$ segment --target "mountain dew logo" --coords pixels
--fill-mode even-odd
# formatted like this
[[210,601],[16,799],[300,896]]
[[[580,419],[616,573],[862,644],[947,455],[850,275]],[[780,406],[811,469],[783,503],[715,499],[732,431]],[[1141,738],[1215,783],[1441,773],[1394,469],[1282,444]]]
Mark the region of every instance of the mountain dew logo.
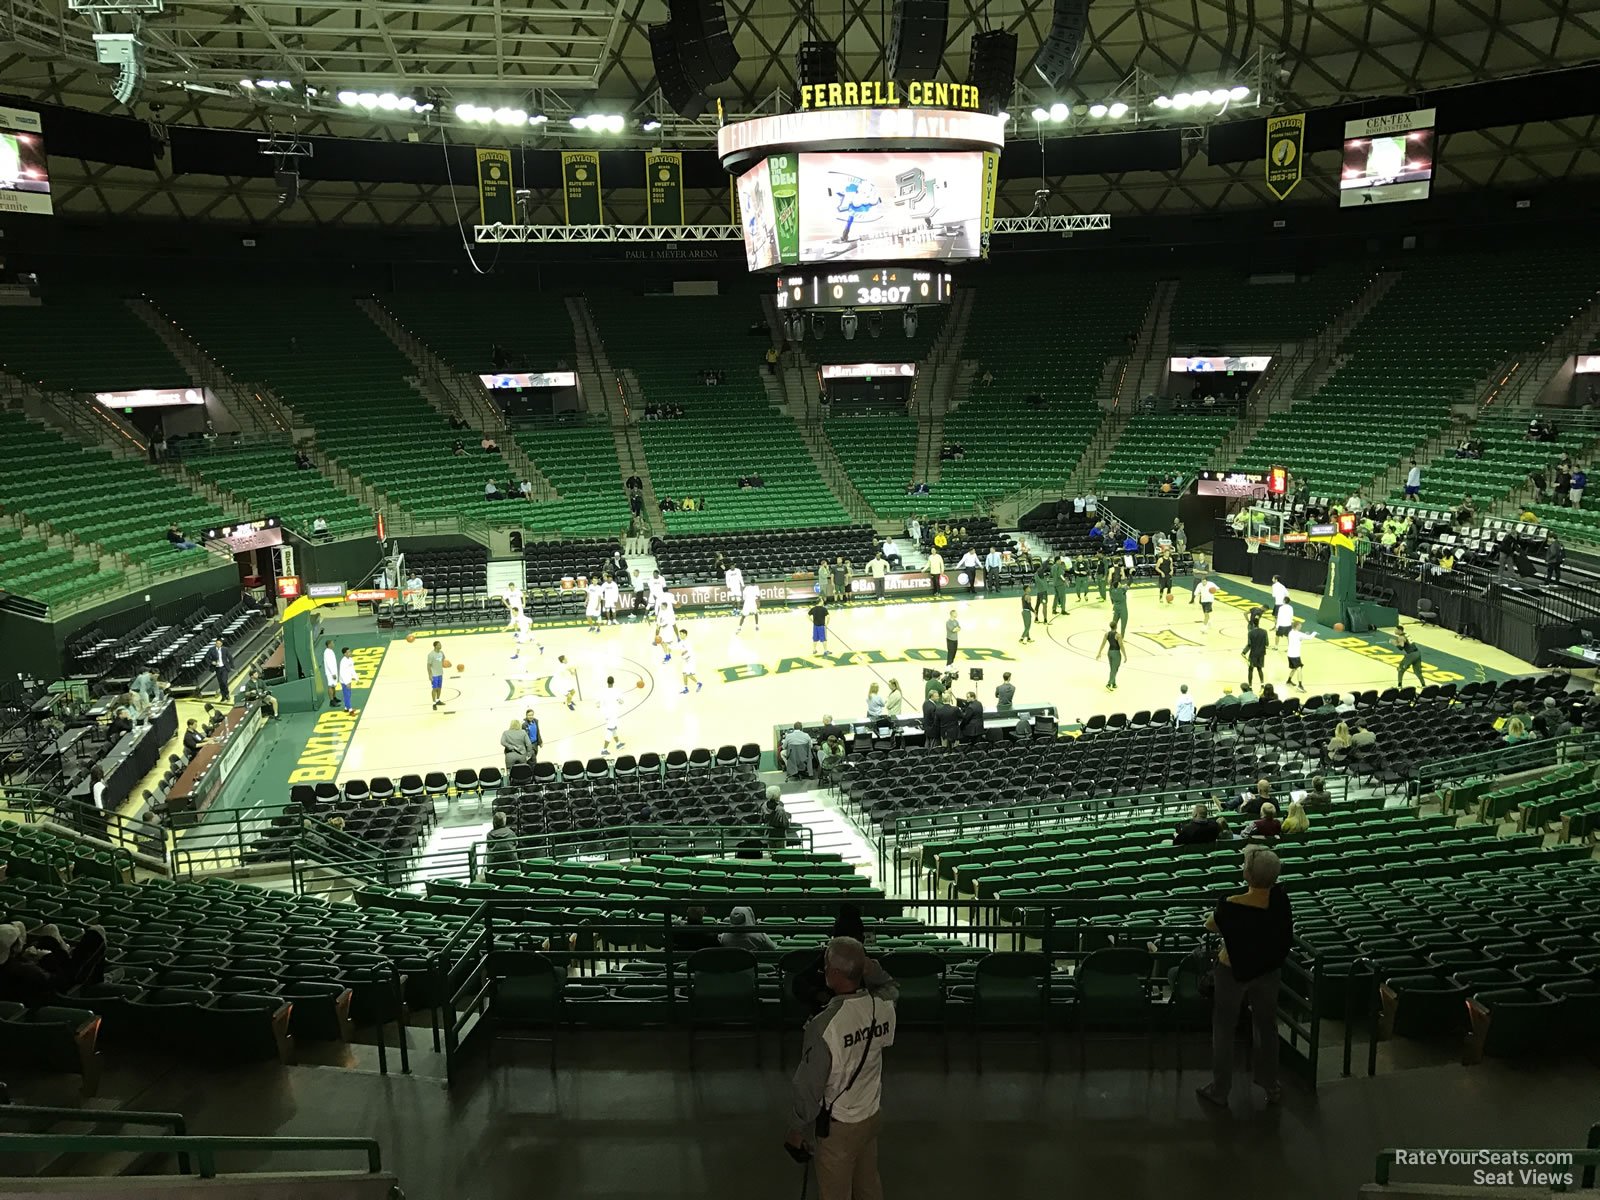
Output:
[[799,260],[798,174],[797,157],[791,154],[780,154],[768,157],[769,182],[774,204],[774,213],[780,262],[792,264]]

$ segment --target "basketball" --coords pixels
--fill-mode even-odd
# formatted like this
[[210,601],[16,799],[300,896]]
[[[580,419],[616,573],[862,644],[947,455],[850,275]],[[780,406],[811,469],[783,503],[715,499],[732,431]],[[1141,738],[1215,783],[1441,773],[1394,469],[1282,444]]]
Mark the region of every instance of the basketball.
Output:
[[642,679],[637,681],[636,682],[636,688],[641,690],[645,688],[645,683]]
[[1334,622],[1333,629],[1337,632],[1342,632],[1346,629],[1342,622]]
[[463,663],[455,663],[455,669],[457,673],[464,672],[465,668]]
[[449,669],[452,665],[451,661],[447,659],[444,659],[442,664],[445,669]]
[[408,633],[405,639],[407,643],[414,643],[416,639],[416,633]]

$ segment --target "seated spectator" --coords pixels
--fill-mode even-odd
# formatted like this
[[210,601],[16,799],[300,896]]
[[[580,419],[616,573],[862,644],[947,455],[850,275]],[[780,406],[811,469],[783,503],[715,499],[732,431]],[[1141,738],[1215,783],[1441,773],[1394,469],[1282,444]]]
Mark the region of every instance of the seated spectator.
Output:
[[837,784],[838,778],[845,764],[846,753],[842,739],[836,735],[827,737],[821,744],[818,754],[819,779],[826,786],[833,786]]
[[275,719],[278,714],[277,703],[266,685],[261,667],[258,663],[251,667],[244,687],[240,690],[239,698],[247,702],[255,702],[260,704],[265,715],[270,719]]
[[331,540],[331,534],[326,519],[320,516],[314,519],[312,526],[312,533],[313,537],[320,541],[326,541]]
[[1335,727],[1327,746],[1327,758],[1330,763],[1341,763],[1347,758],[1354,744],[1348,724],[1344,721],[1340,721]]
[[492,479],[487,480],[484,489],[484,499],[490,501],[499,500],[501,496],[497,483]]
[[1521,718],[1514,716],[1505,723],[1503,734],[1503,741],[1510,746],[1530,739],[1534,736],[1527,728]]
[[1300,798],[1291,803],[1291,812],[1295,804],[1300,804],[1304,812],[1318,812],[1331,810],[1332,798],[1326,787],[1324,776],[1318,773],[1311,778],[1310,786]]
[[533,488],[530,480],[522,480],[518,486],[518,492],[521,498],[526,501],[531,501],[533,497]]
[[516,863],[516,855],[513,843],[517,833],[510,827],[506,812],[496,812],[493,816],[491,829],[487,834],[486,866],[488,870],[514,867]]
[[775,951],[776,947],[771,938],[759,929],[752,909],[744,906],[732,908],[727,924],[732,927],[720,935],[718,940],[721,946],[747,949],[757,953]]
[[190,550],[198,548],[197,544],[187,538],[175,524],[169,526],[165,536],[167,541],[180,550]]
[[1552,696],[1546,697],[1540,710],[1532,720],[1533,731],[1541,737],[1551,737],[1558,736],[1566,730],[1567,723],[1556,698]]
[[1375,745],[1377,740],[1376,735],[1368,729],[1364,722],[1358,721],[1356,731],[1351,737],[1352,745],[1357,749],[1369,749]]
[[1282,832],[1282,824],[1277,818],[1277,811],[1275,806],[1269,802],[1263,802],[1260,806],[1259,817],[1250,827],[1248,837],[1277,838]]
[[1290,802],[1288,813],[1281,822],[1281,835],[1286,836],[1298,835],[1307,832],[1309,828],[1309,821],[1302,801],[1296,800]]
[[494,438],[488,434],[486,432],[481,439],[480,444],[481,449],[486,453],[498,453],[499,448]]
[[714,923],[706,921],[706,909],[702,906],[696,905],[688,908],[683,917],[675,919],[671,937],[672,948],[676,951],[691,953],[696,950],[718,945],[719,936]]
[[1194,805],[1190,819],[1179,825],[1175,832],[1172,844],[1177,845],[1199,844],[1217,842],[1221,832],[1219,823],[1210,813],[1204,803]]
[[453,456],[465,456],[466,453],[462,439],[456,439],[453,444],[452,451]]
[[295,463],[297,470],[310,470],[314,469],[314,465],[307,452],[303,449],[297,449],[295,455]]
[[197,718],[188,718],[182,740],[186,759],[192,759],[205,741],[204,735],[198,727]]
[[52,1003],[63,993],[80,986],[100,982],[103,976],[106,945],[104,929],[91,924],[75,944],[69,945],[54,924],[39,925],[30,934],[21,921],[0,925],[0,1000],[35,1007]]
[[1261,808],[1270,802],[1272,787],[1268,779],[1262,778],[1257,780],[1253,788],[1241,795],[1236,802],[1230,802],[1226,807],[1237,810],[1241,816],[1255,817],[1259,816]]
[[811,735],[805,732],[802,722],[797,720],[793,724],[792,730],[783,737],[780,747],[780,754],[787,779],[810,778],[815,768],[816,745]]

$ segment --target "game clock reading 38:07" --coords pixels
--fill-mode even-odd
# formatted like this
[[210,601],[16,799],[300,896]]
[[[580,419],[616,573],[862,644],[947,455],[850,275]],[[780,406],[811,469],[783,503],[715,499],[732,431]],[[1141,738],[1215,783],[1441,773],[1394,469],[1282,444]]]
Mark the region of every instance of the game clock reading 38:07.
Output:
[[777,278],[777,305],[778,309],[834,309],[899,307],[948,303],[951,298],[951,278],[947,272],[905,268],[877,267],[844,272],[789,274]]

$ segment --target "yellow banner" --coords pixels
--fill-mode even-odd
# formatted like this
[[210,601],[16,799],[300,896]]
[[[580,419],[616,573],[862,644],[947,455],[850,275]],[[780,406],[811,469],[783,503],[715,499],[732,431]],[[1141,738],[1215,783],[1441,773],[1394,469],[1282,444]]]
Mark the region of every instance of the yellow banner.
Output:
[[683,220],[682,154],[678,152],[646,152],[646,167],[647,223],[652,226],[682,226]]
[[569,225],[601,225],[603,221],[599,156],[597,152],[563,152],[561,156],[565,221]]
[[983,153],[983,191],[981,232],[986,235],[992,231],[994,222],[998,180],[998,168],[1001,155],[997,152],[987,151]]
[[1268,118],[1266,129],[1266,152],[1265,179],[1268,189],[1280,200],[1287,199],[1302,177],[1302,167],[1306,113],[1288,114]]
[[477,173],[480,202],[480,224],[515,224],[515,204],[511,153],[504,149],[480,149],[476,150]]

